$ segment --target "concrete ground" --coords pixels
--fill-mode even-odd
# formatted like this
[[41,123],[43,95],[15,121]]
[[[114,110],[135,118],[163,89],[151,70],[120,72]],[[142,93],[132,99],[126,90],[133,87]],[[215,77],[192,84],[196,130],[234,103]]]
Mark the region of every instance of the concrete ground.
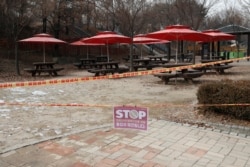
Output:
[[31,145],[4,153],[0,155],[0,166],[3,167],[89,167],[93,166],[98,167],[168,167],[166,166],[175,167],[181,166],[186,167],[214,167],[218,166],[233,167],[245,167],[250,166],[250,136],[227,131],[223,131],[201,127],[159,120],[151,120],[149,123],[148,131],[143,131],[123,129],[115,129],[110,125],[99,127],[95,129],[83,131],[79,133],[62,137],[57,139]]

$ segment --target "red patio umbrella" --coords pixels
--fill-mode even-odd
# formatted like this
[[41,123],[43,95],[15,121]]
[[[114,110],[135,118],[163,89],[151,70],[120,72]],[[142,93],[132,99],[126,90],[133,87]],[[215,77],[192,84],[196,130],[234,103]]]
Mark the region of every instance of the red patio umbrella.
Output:
[[[165,29],[154,32],[147,34],[147,37],[155,38],[160,39],[174,41],[183,41],[181,40],[188,41],[201,41],[208,38],[208,36],[207,35],[197,31],[190,29],[190,27],[189,26],[181,25],[170,25],[172,26],[167,26]],[[177,61],[178,49],[176,49],[176,63]]]
[[39,34],[37,34],[32,37],[20,40],[17,42],[26,43],[33,43],[42,44],[43,46],[43,58],[44,56],[43,60],[45,63],[45,44],[64,44],[68,43],[64,41],[59,39],[55,38],[49,34],[43,33]]
[[235,36],[230,34],[225,33],[218,30],[210,29],[208,30],[202,31],[202,33],[208,35],[208,38],[206,39],[204,39],[201,41],[208,42],[220,41],[227,40],[234,40],[235,38]]
[[[133,42],[135,44],[142,44],[140,45],[145,44],[152,44],[163,43],[167,43],[171,42],[167,40],[163,40],[154,38],[146,37],[147,36],[143,34],[139,34],[135,36],[134,35]],[[141,47],[141,58],[142,56],[142,45]]]
[[79,40],[74,42],[70,43],[70,45],[79,46],[87,46],[87,59],[88,57],[88,46],[101,46],[106,44],[104,43],[93,43],[85,42],[86,39],[89,39],[87,38],[83,38]]
[[160,43],[166,43],[171,42],[167,40],[163,40],[154,38],[147,37],[147,36],[143,34],[138,34],[140,35],[135,35],[133,39],[133,43],[136,44],[145,44]]
[[208,42],[212,43],[210,42],[220,41],[233,40],[235,39],[235,35],[228,34],[220,31],[218,30],[213,29],[209,29],[209,30],[202,31],[202,33],[208,35],[208,38],[203,40],[202,42]]
[[91,37],[83,41],[90,43],[105,43],[107,46],[107,50],[108,62],[109,60],[109,51],[108,47],[110,44],[123,43],[130,43],[132,42],[131,38],[126,36],[120,35],[114,32],[110,31],[105,31],[97,33],[97,35]]
[[155,38],[160,39],[173,41],[173,40],[177,41],[181,40],[190,41],[200,41],[207,38],[208,37],[207,35],[197,31],[190,29],[190,27],[189,26],[181,25],[170,25],[172,26],[167,26],[165,29],[154,32],[147,34],[147,37]]

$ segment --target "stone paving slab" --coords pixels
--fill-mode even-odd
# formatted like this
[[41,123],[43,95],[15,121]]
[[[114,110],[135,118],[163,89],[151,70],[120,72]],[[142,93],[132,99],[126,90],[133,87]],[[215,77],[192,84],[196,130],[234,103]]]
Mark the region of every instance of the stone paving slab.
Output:
[[182,166],[197,166],[195,167],[216,166],[245,167],[250,166],[250,138],[235,135],[235,134],[219,132],[193,126],[189,126],[167,121],[155,120],[149,122],[149,131],[128,130],[126,129],[101,128],[93,130],[70,135],[57,139],[43,142],[7,152],[0,155],[0,166],[3,167],[93,167],[91,166],[100,167],[162,167],[171,166],[175,167]]

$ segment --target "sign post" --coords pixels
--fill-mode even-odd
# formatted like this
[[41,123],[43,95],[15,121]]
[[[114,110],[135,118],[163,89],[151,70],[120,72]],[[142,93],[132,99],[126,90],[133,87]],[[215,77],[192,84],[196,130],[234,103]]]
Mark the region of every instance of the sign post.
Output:
[[143,130],[147,130],[148,122],[148,109],[146,108],[141,107],[125,106],[117,106],[115,107],[114,108],[114,117],[113,115],[114,123],[114,128],[121,128],[134,129]]

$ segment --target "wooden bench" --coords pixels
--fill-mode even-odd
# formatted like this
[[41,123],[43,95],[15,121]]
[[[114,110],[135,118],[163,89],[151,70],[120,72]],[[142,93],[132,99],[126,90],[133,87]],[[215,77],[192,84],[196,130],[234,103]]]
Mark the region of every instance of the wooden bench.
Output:
[[216,73],[220,74],[224,74],[226,72],[224,70],[234,67],[231,65],[215,65],[213,66],[207,67],[209,68],[216,71]]
[[146,65],[133,65],[134,70],[137,71],[139,71],[137,70],[142,68],[143,69],[151,70],[156,67],[158,67],[158,65],[156,64],[150,64]]
[[181,62],[192,62],[193,58],[193,54],[191,53],[192,54],[188,54],[180,55],[178,58],[178,60]]
[[95,73],[95,76],[105,75],[109,74],[120,73],[128,72],[129,70],[130,69],[123,67],[119,67],[121,68],[113,69],[115,68],[109,69],[98,69],[100,68],[93,69],[89,69],[88,72],[93,73]]
[[193,58],[193,54],[191,53],[187,54],[178,54],[176,58],[176,55],[170,55],[170,60],[173,60],[175,63],[177,59],[178,62],[190,62],[188,63],[192,62]]
[[25,68],[24,71],[28,72],[29,74],[30,72],[33,77],[37,75],[36,74],[40,75],[42,73],[47,73],[51,76],[56,76],[58,75],[57,72],[62,70],[65,68],[53,68],[39,69],[29,68]]
[[208,70],[215,70],[217,74],[224,74],[226,69],[232,68],[234,66],[226,64],[225,65],[219,64],[215,65],[207,66],[203,67],[195,68],[197,70],[204,71],[205,74],[207,71]]
[[169,60],[152,60],[151,59],[152,63],[157,64],[164,64],[169,63]]
[[204,73],[205,72],[197,71],[187,71],[182,73],[181,72],[180,77],[184,78],[184,80],[191,82],[193,82],[193,78],[197,78],[202,76]]
[[153,74],[153,75],[159,78],[164,81],[165,84],[169,84],[168,83],[171,78],[176,78],[177,76],[177,74],[164,72],[165,73],[161,73]]
[[73,63],[74,66],[78,67],[79,70],[82,66],[81,62],[76,62],[78,63]]
[[82,64],[81,62],[77,63],[79,62],[75,63],[72,64],[77,67],[79,68],[77,69],[82,69],[80,68],[84,69],[88,69],[96,67],[95,66],[95,64]]
[[93,73],[95,73],[95,76],[105,75],[109,73],[114,74],[115,70],[114,72],[114,69],[89,69],[88,72]]
[[164,64],[169,62],[169,60],[165,59],[164,60],[165,56],[159,55],[158,56],[156,55],[154,56],[148,56],[146,57],[152,61],[149,61],[153,64]]
[[158,77],[163,80],[165,84],[168,84],[170,79],[173,78],[184,78],[184,80],[189,82],[193,83],[193,78],[197,78],[202,76],[203,74],[203,72],[199,71],[185,71],[185,72],[169,73],[167,72],[154,74],[154,76]]
[[117,70],[116,68],[116,72],[120,73],[124,73],[129,71],[130,70],[126,67],[119,67]]
[[[128,56],[121,58],[127,62],[129,62],[130,58],[129,54]],[[133,59],[139,59],[139,55],[135,54],[133,54],[132,58],[133,56]]]

